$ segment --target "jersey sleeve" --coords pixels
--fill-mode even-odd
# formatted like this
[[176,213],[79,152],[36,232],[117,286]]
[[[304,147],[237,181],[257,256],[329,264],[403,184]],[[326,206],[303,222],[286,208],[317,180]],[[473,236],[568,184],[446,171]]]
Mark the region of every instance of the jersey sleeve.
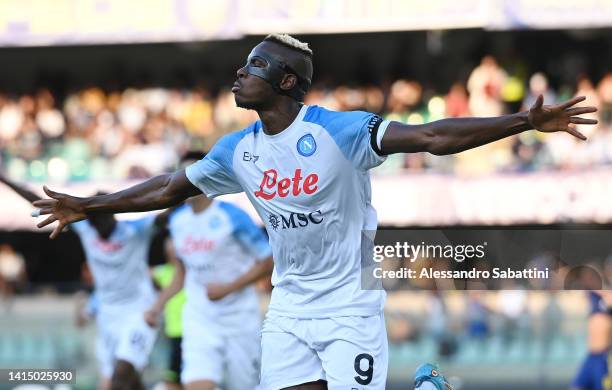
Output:
[[239,208],[228,203],[222,203],[221,206],[228,214],[233,224],[233,234],[237,241],[239,241],[249,254],[251,254],[256,260],[263,260],[272,255],[272,251],[268,241],[268,238],[261,228],[255,224],[255,223],[246,212]]
[[346,158],[353,163],[356,168],[363,170],[368,170],[377,166],[384,162],[386,158],[379,150],[377,144],[376,139],[378,131],[381,131],[387,128],[389,122],[384,120],[379,116],[375,114],[362,111],[340,112],[331,111],[318,107],[314,106],[307,114],[304,120],[313,122],[323,127],[332,137]]
[[149,215],[149,216],[135,220],[129,222],[136,230],[139,236],[151,237],[155,232],[156,228],[155,223],[156,215]]
[[167,287],[170,283],[172,279],[173,273],[172,265],[168,264],[161,264],[153,268],[152,274],[152,278],[156,284],[162,288]]
[[69,228],[73,231],[79,236],[81,236],[87,228],[87,226],[88,222],[86,220],[82,220],[73,223],[69,225]]
[[218,141],[204,158],[191,165],[186,168],[186,175],[190,182],[209,197],[214,197],[225,194],[242,192],[243,190],[241,186],[238,182],[233,169],[233,155],[237,144],[244,135],[243,131],[226,135]]
[[152,268],[152,272],[151,275],[154,282],[158,285],[163,288],[162,281],[163,283],[165,272],[165,267],[163,267],[167,264],[162,264],[156,266]]
[[176,229],[178,228],[179,222],[177,222],[187,207],[191,207],[186,204],[183,204],[183,205],[179,207],[170,214],[167,225],[168,227],[168,231],[171,238],[174,238],[175,236]]

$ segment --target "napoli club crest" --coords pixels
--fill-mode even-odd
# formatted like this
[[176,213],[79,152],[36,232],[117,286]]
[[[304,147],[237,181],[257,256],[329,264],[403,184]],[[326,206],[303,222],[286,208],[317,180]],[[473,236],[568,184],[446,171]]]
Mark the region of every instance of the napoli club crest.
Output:
[[314,154],[317,148],[315,140],[313,136],[310,133],[303,136],[298,140],[297,145],[297,149],[299,153],[303,156],[308,157]]
[[215,215],[209,221],[209,227],[212,229],[216,229],[220,227],[221,225],[221,221],[219,217]]

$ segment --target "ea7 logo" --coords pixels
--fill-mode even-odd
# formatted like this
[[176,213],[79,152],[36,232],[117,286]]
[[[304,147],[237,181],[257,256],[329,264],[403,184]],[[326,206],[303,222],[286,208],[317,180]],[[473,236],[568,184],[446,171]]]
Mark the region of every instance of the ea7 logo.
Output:
[[322,223],[323,219],[321,210],[317,210],[309,213],[290,213],[288,217],[281,215],[270,214],[268,221],[273,230],[276,231],[280,228],[284,230],[285,229],[293,229],[306,226],[310,224],[318,224]]
[[259,158],[259,156],[258,155],[254,155],[248,152],[244,152],[243,155],[243,161],[252,161],[255,163]]

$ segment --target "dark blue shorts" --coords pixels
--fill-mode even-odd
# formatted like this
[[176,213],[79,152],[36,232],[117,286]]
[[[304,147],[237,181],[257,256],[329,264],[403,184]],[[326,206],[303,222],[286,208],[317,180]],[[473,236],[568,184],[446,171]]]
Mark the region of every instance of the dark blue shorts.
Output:
[[605,353],[590,354],[586,357],[579,371],[572,384],[572,387],[581,389],[582,390],[608,390],[610,387],[604,387],[604,381],[608,375],[608,352],[603,352]]

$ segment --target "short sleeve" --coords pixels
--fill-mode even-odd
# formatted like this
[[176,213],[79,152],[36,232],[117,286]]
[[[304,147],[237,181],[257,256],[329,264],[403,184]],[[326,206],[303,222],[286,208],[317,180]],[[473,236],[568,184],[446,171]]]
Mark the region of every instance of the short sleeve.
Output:
[[74,231],[78,236],[80,236],[84,233],[88,226],[88,224],[87,220],[82,220],[73,223],[69,225],[70,229]]
[[147,237],[152,236],[155,232],[155,227],[156,229],[155,223],[156,215],[149,215],[149,216],[135,220],[129,221],[129,222],[136,230],[138,235]]
[[252,256],[258,260],[262,260],[273,254],[266,235],[260,227],[255,224],[255,223],[245,211],[231,204],[224,202],[220,205],[229,216],[233,225],[233,235]]
[[153,268],[152,277],[155,282],[158,285],[163,288],[169,285],[172,279],[174,271],[172,264],[162,264]]
[[238,182],[233,169],[233,156],[237,143],[244,137],[246,130],[230,134],[221,138],[204,158],[191,165],[186,168],[186,175],[189,181],[209,197],[214,197],[225,194],[242,192],[243,190],[241,186]]
[[346,158],[353,163],[356,168],[363,170],[368,170],[377,166],[384,162],[386,158],[378,149],[376,142],[376,137],[378,130],[385,127],[389,124],[376,114],[361,111],[341,112],[330,111],[313,105],[309,110],[305,116],[304,121],[316,123],[325,129],[334,140]]
[[175,233],[180,223],[180,218],[183,214],[190,206],[186,204],[183,204],[183,205],[179,207],[171,213],[168,219],[168,224],[167,224],[169,232],[171,238],[175,238]]

